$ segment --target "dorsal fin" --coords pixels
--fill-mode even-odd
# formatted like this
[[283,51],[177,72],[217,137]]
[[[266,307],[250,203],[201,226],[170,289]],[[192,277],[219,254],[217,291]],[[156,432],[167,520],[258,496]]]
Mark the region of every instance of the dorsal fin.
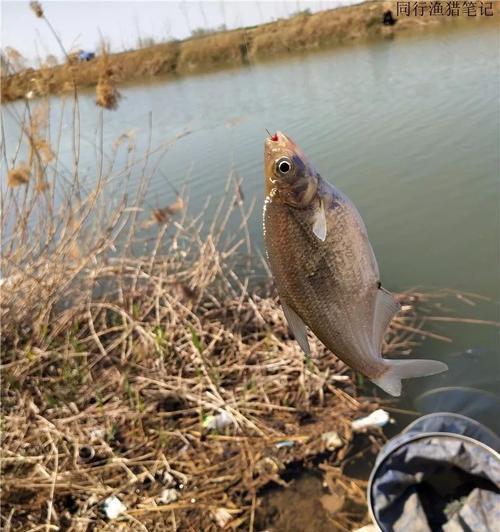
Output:
[[379,355],[380,354],[385,333],[392,319],[401,308],[400,304],[396,300],[392,294],[380,286],[379,287],[377,293],[375,306],[373,330],[373,345]]
[[310,357],[310,347],[308,341],[306,328],[304,323],[300,317],[285,303],[283,301],[281,302],[284,312],[285,316],[289,325],[289,327],[295,338],[306,355]]

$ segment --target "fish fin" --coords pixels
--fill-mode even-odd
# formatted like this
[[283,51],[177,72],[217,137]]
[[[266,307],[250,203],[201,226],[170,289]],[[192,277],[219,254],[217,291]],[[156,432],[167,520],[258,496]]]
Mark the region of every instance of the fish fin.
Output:
[[446,371],[449,367],[444,363],[436,360],[420,359],[398,360],[390,360],[384,359],[387,369],[383,375],[377,379],[373,379],[373,382],[389,394],[393,396],[401,396],[401,380],[403,379],[428,376],[440,373]]
[[319,202],[319,206],[315,213],[315,217],[313,227],[313,233],[322,241],[326,240],[327,229],[326,216],[325,212],[324,203],[320,197]]
[[310,348],[307,336],[306,328],[304,323],[300,317],[286,304],[283,302],[281,302],[284,312],[286,318],[290,329],[299,345],[307,356],[310,356]]
[[381,287],[378,288],[375,305],[373,332],[373,345],[379,353],[381,350],[385,333],[392,319],[400,311],[401,306],[390,292]]

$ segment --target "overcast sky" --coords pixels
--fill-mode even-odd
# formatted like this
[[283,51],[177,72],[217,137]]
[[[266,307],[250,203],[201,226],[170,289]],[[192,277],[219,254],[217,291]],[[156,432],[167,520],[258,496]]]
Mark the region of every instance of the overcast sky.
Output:
[[[45,0],[42,4],[47,17],[58,33],[66,49],[83,49],[94,50],[100,40],[100,33],[110,41],[113,52],[136,47],[139,38],[153,37],[157,41],[173,38],[181,39],[187,37],[196,28],[215,28],[225,23],[228,28],[254,25],[287,16],[296,11],[306,9],[317,11],[357,2],[353,0],[323,0],[311,1],[299,0],[277,1],[222,1],[218,0],[192,1],[117,1]],[[9,46],[15,48],[31,61],[38,57],[45,59],[49,53],[61,57],[58,46],[43,20],[37,19],[29,7],[29,2],[21,0],[2,0],[1,5],[1,44],[3,48]]]

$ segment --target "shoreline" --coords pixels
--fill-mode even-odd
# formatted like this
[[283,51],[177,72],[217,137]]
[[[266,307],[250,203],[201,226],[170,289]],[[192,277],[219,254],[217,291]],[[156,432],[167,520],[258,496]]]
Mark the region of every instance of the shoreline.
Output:
[[182,41],[158,44],[147,48],[98,56],[92,61],[73,64],[64,64],[36,69],[28,69],[3,78],[1,100],[7,102],[23,98],[71,92],[76,87],[95,87],[105,78],[115,84],[137,82],[158,78],[175,79],[194,74],[210,73],[277,59],[287,56],[348,46],[352,43],[390,39],[432,31],[458,28],[469,29],[479,24],[485,27],[497,22],[499,17],[476,17],[474,21],[463,17],[398,17],[394,26],[383,26],[384,2],[367,2],[360,4],[310,14],[302,12],[289,18],[253,27],[212,33]]

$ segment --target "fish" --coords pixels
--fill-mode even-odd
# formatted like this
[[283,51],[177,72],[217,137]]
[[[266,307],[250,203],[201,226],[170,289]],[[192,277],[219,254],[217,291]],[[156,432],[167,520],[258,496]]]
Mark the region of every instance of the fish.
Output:
[[399,397],[402,387],[401,380],[432,375],[446,371],[448,366],[441,361],[422,359],[383,359],[382,354],[383,339],[391,321],[401,308],[394,296],[382,286],[377,261],[364,223],[356,207],[344,193],[321,177],[300,148],[288,137],[279,131],[265,139],[264,157],[265,197],[263,212],[263,230],[267,259],[288,325],[299,345],[307,356],[311,354],[306,327],[335,355],[354,370],[363,374],[390,395]]

